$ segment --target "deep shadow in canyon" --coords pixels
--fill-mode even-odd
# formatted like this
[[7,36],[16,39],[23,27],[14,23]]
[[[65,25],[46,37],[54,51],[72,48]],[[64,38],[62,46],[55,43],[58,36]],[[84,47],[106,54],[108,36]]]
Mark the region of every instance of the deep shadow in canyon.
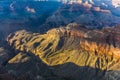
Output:
[[[36,56],[32,53],[28,53],[17,50],[18,54],[17,54],[6,63],[4,63],[3,67],[0,71],[4,70],[6,70],[0,73],[0,80],[89,80],[87,79],[92,80],[106,80],[105,77],[105,75],[107,71],[105,69],[104,71],[97,68],[93,68],[86,65],[87,66],[79,66],[71,62],[66,62],[66,63],[53,66],[50,66],[46,64],[37,56]],[[107,80],[109,80],[108,78]]]

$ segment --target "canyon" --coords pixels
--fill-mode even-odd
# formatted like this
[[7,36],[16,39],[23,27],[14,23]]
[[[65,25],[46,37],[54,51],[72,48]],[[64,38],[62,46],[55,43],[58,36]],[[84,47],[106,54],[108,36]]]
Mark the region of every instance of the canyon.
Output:
[[[0,80],[89,80],[119,80],[120,78],[120,33],[120,16],[118,12],[120,11],[119,2],[117,4],[114,0],[106,2],[105,0],[98,1],[92,0],[81,0],[75,1],[71,0],[64,2],[65,1],[60,2],[56,1],[50,2],[44,1],[42,2],[38,0],[32,0],[27,2],[26,0],[20,1],[16,1],[0,2],[0,38]],[[43,4],[43,7],[39,6]]]

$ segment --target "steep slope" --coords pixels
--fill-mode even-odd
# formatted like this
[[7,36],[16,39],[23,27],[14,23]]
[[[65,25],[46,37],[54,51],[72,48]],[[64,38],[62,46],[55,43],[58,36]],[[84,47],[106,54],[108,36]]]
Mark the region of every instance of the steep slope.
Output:
[[[17,50],[29,53],[32,53],[37,56],[45,63],[53,68],[53,73],[60,77],[71,80],[89,80],[87,79],[94,80],[105,80],[109,78],[110,79],[114,78],[114,80],[119,80],[119,70],[120,70],[119,66],[120,60],[119,62],[120,56],[120,44],[119,46],[120,40],[120,36],[119,38],[120,32],[120,28],[119,26],[111,28],[105,28],[102,30],[89,30],[82,28],[83,27],[79,25],[74,23],[75,24],[68,24],[66,28],[64,27],[54,29],[50,30],[45,34],[41,35],[37,33],[32,34],[32,33],[24,31],[19,31],[8,36],[7,40],[10,45]],[[15,60],[10,61],[7,66],[17,61]],[[111,74],[115,73],[114,74],[114,75]]]
[[46,19],[56,11],[61,4],[61,3],[54,1],[53,2],[51,1],[45,2],[47,1],[41,1],[37,2],[33,0],[1,0],[0,3],[0,33],[4,33],[5,38],[10,33],[18,30],[25,29],[31,31],[37,31],[37,27],[44,23]]
[[[7,51],[6,49],[2,48],[0,48],[0,80],[65,80],[65,79],[58,76],[53,73],[53,71],[52,67],[49,66],[43,63],[39,58],[40,57],[35,56],[34,54],[21,51],[18,50],[14,51],[15,50]],[[16,54],[13,56],[12,56],[15,52]]]
[[[120,23],[120,16],[116,15],[117,12],[120,12],[115,9],[110,7],[105,7],[97,5],[97,2],[95,5],[86,3],[82,3],[80,4],[65,4],[60,7],[53,15],[48,18],[47,18],[46,22],[42,25],[40,26],[40,30],[42,31],[46,31],[52,28],[61,26],[62,25],[67,25],[67,24],[75,22],[79,24],[85,25],[86,28],[93,29],[97,29],[95,28],[99,29],[104,27],[109,26],[111,27]],[[120,10],[119,8],[118,10]]]
[[[16,55],[14,50],[10,48],[10,46],[4,43],[1,43],[2,47],[0,47],[0,73],[3,72],[7,72],[3,70],[5,69],[3,69],[4,67],[8,62],[8,61]],[[3,47],[3,45],[4,45],[4,46]]]
[[84,3],[88,3],[93,5],[104,6],[109,7],[110,6],[115,7],[115,8],[120,6],[120,1],[118,0],[60,0],[64,3],[67,4],[71,4],[78,3],[79,4]]
[[0,47],[0,69],[4,63],[4,62],[8,61],[9,55],[8,55],[6,50],[3,49],[5,48]]

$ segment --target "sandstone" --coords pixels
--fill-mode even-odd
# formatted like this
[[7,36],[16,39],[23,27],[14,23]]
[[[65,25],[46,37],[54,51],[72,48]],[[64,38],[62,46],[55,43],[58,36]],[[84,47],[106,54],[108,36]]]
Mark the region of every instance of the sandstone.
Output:
[[[112,78],[108,76],[112,74],[108,72],[111,71],[120,70],[120,69],[117,64],[118,62],[119,64],[120,52],[120,48],[118,43],[120,42],[119,35],[120,35],[119,30],[119,26],[111,28],[105,28],[102,30],[91,30],[83,28],[79,25],[74,23],[73,24],[69,24],[65,29],[65,27],[57,28],[50,30],[45,34],[37,34],[33,36],[33,34],[25,31],[23,32],[22,33],[23,34],[21,37],[21,31],[14,33],[14,35],[15,36],[11,37],[12,33],[8,38],[8,41],[10,45],[14,47],[16,49],[21,51],[30,52],[34,54],[40,58],[43,62],[52,67],[53,67],[54,71],[53,72],[58,76],[68,78],[68,79],[83,80],[91,79],[96,80],[101,80],[105,78]],[[21,44],[20,45],[20,40],[23,43]],[[74,74],[70,75],[70,73],[73,73],[74,71]],[[97,77],[92,77],[95,75]],[[81,75],[80,77],[78,76]],[[106,75],[107,77],[104,76]],[[106,73],[107,71],[107,75]]]

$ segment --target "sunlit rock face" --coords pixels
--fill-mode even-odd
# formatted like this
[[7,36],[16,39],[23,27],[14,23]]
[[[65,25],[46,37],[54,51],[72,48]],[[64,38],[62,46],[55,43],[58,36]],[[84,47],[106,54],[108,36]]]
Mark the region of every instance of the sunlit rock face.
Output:
[[[73,23],[75,24],[70,24],[65,27],[58,28],[50,30],[45,34],[41,35],[37,33],[32,34],[32,33],[24,31],[19,31],[10,35],[9,35],[7,40],[9,44],[10,45],[14,47],[15,49],[20,51],[32,53],[37,56],[45,63],[53,68],[53,73],[60,77],[64,77],[65,79],[76,80],[89,80],[87,79],[94,80],[103,80],[115,78],[113,79],[117,80],[119,79],[119,75],[116,74],[118,74],[120,69],[119,66],[120,60],[119,62],[120,56],[120,44],[119,46],[120,40],[120,28],[119,26],[111,28],[105,28],[101,30],[90,30],[83,28],[84,27],[80,25]],[[14,61],[9,62],[12,63],[14,63]],[[114,75],[111,74],[114,73]]]
[[[40,4],[41,1],[38,0],[34,2],[27,2],[27,0],[22,0],[25,2],[17,1],[7,2],[7,4],[0,3],[0,32],[0,36],[3,36],[0,40],[0,80],[58,80],[114,80],[119,80],[120,78],[119,74],[120,72],[120,26],[114,26],[120,24],[120,15],[118,12],[120,11],[119,7],[119,3],[115,3],[115,1],[95,0],[66,0],[63,5],[57,5],[57,3],[48,3],[48,5],[45,4],[44,6]],[[35,28],[41,33],[34,33]],[[53,7],[48,7],[49,4],[52,6]],[[4,35],[8,37],[4,38]],[[1,45],[1,42],[5,42],[3,43]],[[6,42],[3,40],[6,39]],[[3,44],[5,43],[8,45]],[[44,34],[39,34],[42,33]]]
[[113,13],[120,16],[117,12],[120,12],[120,0],[67,0],[69,1],[66,0],[66,3],[64,4],[87,4],[85,5],[91,4],[92,6],[96,6],[104,9],[108,9],[112,11],[113,12],[115,12]]
[[61,0],[64,2],[62,3],[68,4],[72,4],[76,3],[80,4],[85,3],[89,4],[98,5],[98,4],[104,6],[110,6],[110,5],[115,7],[115,8],[120,6],[120,0]]
[[112,2],[113,6],[118,7],[120,7],[120,0],[112,0]]

